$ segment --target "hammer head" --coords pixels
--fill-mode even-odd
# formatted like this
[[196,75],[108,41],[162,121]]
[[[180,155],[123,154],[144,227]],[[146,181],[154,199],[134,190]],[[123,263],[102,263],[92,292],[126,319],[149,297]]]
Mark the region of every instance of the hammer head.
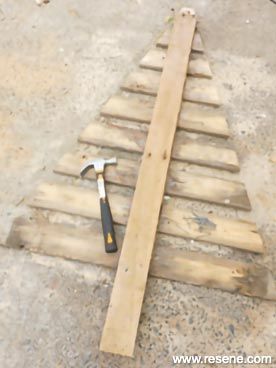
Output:
[[105,159],[101,159],[89,160],[84,163],[81,169],[80,174],[83,177],[90,169],[94,168],[96,173],[97,174],[101,174],[105,171],[104,170],[105,165],[116,164],[117,164],[117,160],[116,157],[114,157],[112,158],[107,160]]

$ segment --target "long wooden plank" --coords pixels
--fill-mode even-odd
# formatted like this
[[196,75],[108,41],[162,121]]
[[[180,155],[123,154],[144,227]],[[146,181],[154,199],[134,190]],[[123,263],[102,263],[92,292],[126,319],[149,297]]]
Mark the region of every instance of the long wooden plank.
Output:
[[[259,253],[264,253],[264,248],[263,243],[255,224],[247,221],[237,220],[220,217],[205,212],[199,213],[184,208],[183,201],[177,198],[173,198],[163,203],[160,219],[158,227],[158,231],[165,234],[208,242],[254,252]],[[44,183],[39,186],[36,192],[27,202],[32,207],[52,210],[81,216],[91,218],[100,219],[100,214],[98,194],[97,189],[88,189],[83,187],[60,184],[50,184]],[[110,203],[114,220],[117,224],[126,225],[131,204],[131,198],[128,194],[122,195],[109,192]]]
[[[183,94],[183,99],[186,101],[195,102],[209,105],[214,106],[219,106],[221,103],[217,90],[212,80],[199,78],[188,77],[185,86]],[[158,89],[161,74],[159,72],[150,70],[144,70],[140,70],[135,72],[130,73],[126,79],[123,83],[121,87],[124,90],[130,92],[140,93],[148,95],[156,96]]]
[[[229,137],[229,130],[227,122],[224,116],[213,108],[187,102],[183,102],[178,121],[178,127],[187,131],[212,135],[227,138]],[[154,100],[146,100],[132,95],[127,97],[122,95],[115,95],[110,98],[102,108],[101,113],[103,116],[145,123],[150,123],[154,105]]]
[[[235,172],[239,171],[239,164],[237,155],[235,151],[228,148],[215,146],[194,141],[186,138],[178,132],[176,135],[172,155],[173,158],[178,160],[196,164]],[[108,147],[116,148],[129,151],[142,153],[144,150],[147,134],[145,131],[129,127],[115,125],[111,122],[107,123],[99,122],[95,121],[88,126],[79,137],[80,141],[85,143]]]
[[[192,46],[192,51],[200,53],[203,53],[204,51],[203,43],[199,32],[196,30],[193,41]],[[157,41],[157,46],[163,48],[168,48],[168,45],[171,34],[171,28],[167,28],[162,34]]]
[[[151,276],[212,288],[216,288],[231,292],[236,292],[243,295],[271,300],[276,300],[276,289],[275,280],[269,270],[264,267],[246,263],[227,260],[194,252],[164,247],[159,246],[165,241],[163,234],[158,234],[149,272]],[[72,227],[59,224],[39,223],[31,223],[22,218],[18,218],[14,223],[7,242],[10,247],[20,248],[52,256],[56,256],[113,268],[117,267],[119,253],[105,254],[103,247],[100,222],[94,224],[89,229]],[[123,237],[123,230],[116,227],[117,241],[120,250]]]
[[[230,207],[246,210],[250,210],[251,208],[247,192],[243,183],[235,181],[226,180],[204,175],[194,174],[185,171],[185,164],[174,161],[171,161],[165,191],[167,195],[171,195],[209,202]],[[127,186],[134,188],[136,184],[139,166],[139,162],[135,160],[119,158],[117,166],[111,166],[106,168],[105,176],[107,182]],[[83,151],[76,153],[68,153],[63,156],[58,163],[55,169],[57,173],[78,177],[80,168],[88,157]],[[91,146],[89,153],[89,157],[105,157],[98,147]],[[95,173],[91,170],[85,177],[89,179],[95,180]]]
[[[166,57],[166,50],[159,48],[151,48],[147,53],[140,62],[140,67],[157,71],[163,71],[164,62]],[[208,60],[202,56],[191,54],[189,63],[188,68],[188,75],[196,77],[212,78],[212,74]]]
[[103,351],[129,356],[133,356],[136,337],[151,259],[165,187],[173,143],[178,121],[192,43],[196,22],[194,14],[182,9],[176,16],[167,55],[162,73],[152,118],[138,175],[136,187],[133,198],[120,258],[117,270],[101,341],[99,348]]

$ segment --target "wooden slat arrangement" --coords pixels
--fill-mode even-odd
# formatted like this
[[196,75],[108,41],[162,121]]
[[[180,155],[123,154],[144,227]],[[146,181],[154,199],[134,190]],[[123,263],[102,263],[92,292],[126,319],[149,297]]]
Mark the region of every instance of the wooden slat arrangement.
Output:
[[[203,43],[199,32],[197,31],[196,30],[194,37],[192,47],[192,51],[200,53],[203,53],[204,51]],[[157,41],[157,46],[163,48],[168,48],[168,45],[171,33],[171,28],[166,29],[165,33],[164,31]]]
[[[178,122],[178,127],[187,131],[200,133],[222,137],[226,138],[229,137],[229,130],[227,122],[225,118],[221,113],[207,107],[187,102],[183,102]],[[104,116],[150,124],[153,110],[154,102],[153,100],[147,100],[134,96],[124,96],[116,95],[111,97],[103,107],[100,113]]]
[[[190,238],[258,253],[264,253],[264,248],[262,240],[254,224],[250,222],[219,217],[212,214],[193,212],[187,209],[181,209],[181,199],[172,198],[163,203],[158,230],[163,233],[186,238]],[[68,213],[90,218],[100,219],[100,213],[97,189],[89,189],[77,186],[58,184],[47,184],[45,183],[40,185],[36,193],[28,200],[28,204],[33,207],[54,210],[61,212]],[[126,225],[128,218],[131,202],[131,198],[127,195],[120,195],[110,192],[110,203],[114,220],[117,224]],[[113,188],[110,186],[109,191]]]
[[[237,156],[235,151],[228,148],[215,146],[208,144],[203,144],[194,140],[190,140],[177,133],[175,139],[172,155],[173,158],[178,160],[187,162],[235,172],[239,171],[239,165]],[[123,150],[142,153],[144,150],[147,134],[145,131],[116,125],[111,122],[107,123],[99,122],[95,121],[88,126],[80,136],[79,139],[82,142],[102,146],[122,149]]]
[[[178,42],[172,41],[173,61],[166,49],[172,34],[169,27],[140,62],[140,69],[130,74],[122,84],[121,89],[130,93],[122,92],[111,97],[102,108],[101,114],[106,119],[96,119],[81,133],[77,150],[62,157],[55,169],[55,173],[78,178],[81,165],[86,159],[118,156],[118,166],[108,166],[105,173],[109,198],[118,236],[117,243],[121,247],[133,199],[136,209],[142,202],[147,209],[148,218],[143,211],[141,227],[142,231],[150,230],[146,239],[136,230],[138,217],[133,214],[125,240],[127,250],[120,262],[118,277],[115,282],[115,290],[101,346],[102,350],[132,356],[139,315],[148,271],[152,276],[220,289],[268,299],[276,300],[276,287],[272,275],[265,267],[241,262],[235,262],[195,252],[173,249],[169,246],[177,240],[193,239],[200,242],[215,244],[257,253],[265,252],[263,242],[254,223],[236,218],[233,209],[250,210],[250,204],[245,187],[238,178],[239,165],[238,158],[227,139],[229,135],[229,128],[224,115],[217,107],[221,104],[204,51],[201,38],[197,30],[192,40],[190,32],[177,33]],[[10,234],[8,245],[56,256],[88,262],[113,268],[117,267],[119,254],[105,254],[101,231],[99,201],[95,183],[89,189],[79,184],[73,185],[66,183],[42,184],[27,202],[38,211],[37,221],[29,223],[21,219],[15,222]],[[82,217],[91,219],[91,228],[87,229],[53,223],[45,219],[43,210],[62,212],[71,215],[71,222],[75,215]],[[192,203],[187,204],[187,199],[201,201],[224,206],[226,211],[232,209],[231,213],[223,217],[217,214],[217,207],[213,206],[211,212],[201,212],[190,210]],[[130,194],[136,186],[147,198],[135,200]],[[158,221],[156,245],[150,265],[150,261]],[[190,55],[184,47],[190,34]],[[95,174],[90,170],[85,179],[95,180]],[[142,159],[142,177],[150,178],[145,181],[138,173]],[[159,199],[152,204],[158,186]],[[177,125],[177,129],[172,150],[170,145]],[[170,136],[165,152],[160,149]],[[160,170],[148,164],[155,160]],[[180,69],[174,64],[177,59],[182,64]],[[180,87],[186,77],[185,86],[181,94]],[[118,186],[126,187],[124,196]],[[158,222],[159,209],[163,199],[162,208]],[[57,213],[51,220],[59,218]],[[168,169],[168,179],[164,181]],[[161,77],[163,71],[167,77]],[[130,305],[125,306],[125,299]],[[175,97],[176,90],[179,100]]]
[[[141,68],[149,69],[157,71],[162,71],[166,56],[166,50],[158,48],[151,48],[148,52],[143,58],[140,63]],[[188,75],[196,77],[212,78],[212,74],[208,60],[202,56],[191,54],[189,63],[188,68]]]
[[[248,196],[244,184],[239,182],[216,178],[209,176],[190,173],[183,170],[183,164],[175,161],[171,161],[170,168],[165,191],[167,195],[170,195],[193,199],[245,210],[250,210],[251,208]],[[105,177],[108,182],[124,186],[135,187],[137,179],[137,175],[139,166],[139,162],[131,159],[118,159],[118,166],[111,166],[106,168]],[[77,177],[79,176],[79,169],[88,157],[84,152],[82,153],[68,153],[63,156],[56,167],[55,172],[66,175]],[[91,170],[86,176],[86,178],[95,180],[95,174]],[[94,152],[94,158],[100,155],[99,149],[90,150],[90,156]],[[117,154],[114,152],[114,156]]]
[[[149,272],[151,276],[213,288],[218,288],[223,290],[253,297],[259,297],[271,300],[276,300],[276,284],[270,271],[263,266],[227,260],[212,256],[205,255],[200,253],[163,247],[158,245],[164,236],[160,233],[157,238]],[[103,240],[101,234],[101,226],[100,222],[94,224],[89,229],[67,226],[61,224],[37,223],[32,223],[20,218],[14,223],[12,234],[8,241],[9,246],[26,249],[31,251],[104,266],[113,268],[117,267],[119,253],[107,254],[103,251]],[[120,250],[123,238],[123,231],[117,227],[117,242]]]
[[[218,106],[221,104],[219,96],[216,88],[212,80],[200,78],[196,78],[188,77],[185,86],[183,94],[183,100],[193,102],[197,102],[213,106]],[[157,95],[158,88],[159,86],[161,73],[155,71],[147,70],[140,70],[130,74],[123,83],[121,87],[124,90],[129,92],[140,93],[153,96]]]

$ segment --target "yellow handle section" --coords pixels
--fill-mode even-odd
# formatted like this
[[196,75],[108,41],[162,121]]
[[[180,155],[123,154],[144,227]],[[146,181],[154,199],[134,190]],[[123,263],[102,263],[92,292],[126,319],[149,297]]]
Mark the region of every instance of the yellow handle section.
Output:
[[110,233],[108,233],[107,236],[107,243],[110,244],[114,241],[113,240],[112,237]]

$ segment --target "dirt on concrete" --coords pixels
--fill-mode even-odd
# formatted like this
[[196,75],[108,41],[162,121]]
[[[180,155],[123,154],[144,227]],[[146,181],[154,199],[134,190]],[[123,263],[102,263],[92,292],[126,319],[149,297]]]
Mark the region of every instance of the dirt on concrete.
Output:
[[[193,6],[199,17],[199,26],[232,133],[232,142],[241,160],[241,176],[248,190],[253,209],[251,218],[255,220],[267,247],[267,254],[254,260],[267,265],[276,275],[276,225],[276,166],[275,162],[276,70],[276,5],[270,0],[225,1],[217,0],[170,1],[166,0],[89,1],[53,0],[40,6],[30,0],[0,0],[0,140],[1,146],[0,165],[2,174],[0,184],[0,243],[4,244],[14,218],[31,213],[24,202],[40,182],[53,179],[52,169],[62,154],[71,150],[76,143],[78,135],[98,113],[103,103],[118,90],[121,81],[137,64],[164,27],[164,22],[172,7]],[[0,368],[103,367],[168,367],[172,365],[172,354],[222,355],[272,355],[276,364],[276,308],[275,303],[164,280],[149,279],[137,338],[135,360],[99,353],[99,342],[112,287],[114,272],[98,267],[0,247]]]

